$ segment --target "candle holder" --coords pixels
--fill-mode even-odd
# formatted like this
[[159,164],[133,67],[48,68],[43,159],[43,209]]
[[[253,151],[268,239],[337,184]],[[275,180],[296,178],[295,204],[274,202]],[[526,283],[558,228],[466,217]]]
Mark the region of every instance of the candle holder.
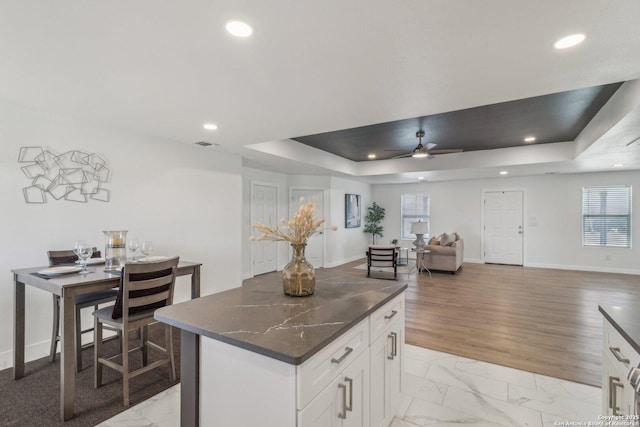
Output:
[[126,242],[127,230],[122,230],[120,231],[103,231],[105,238],[105,271],[118,271],[122,269],[126,262]]

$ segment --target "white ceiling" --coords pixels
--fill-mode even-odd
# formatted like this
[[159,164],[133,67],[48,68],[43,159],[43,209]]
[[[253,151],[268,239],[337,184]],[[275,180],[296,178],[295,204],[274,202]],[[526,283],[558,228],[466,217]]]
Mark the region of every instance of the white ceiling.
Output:
[[[588,134],[549,150],[534,147],[445,155],[431,161],[408,159],[355,164],[301,148],[287,138],[426,115],[598,85],[640,78],[639,0],[546,0],[531,2],[503,0],[464,1],[438,0],[325,0],[321,1],[207,0],[170,1],[2,0],[0,7],[0,98],[35,108],[157,136],[187,144],[204,139],[221,145],[212,149],[242,154],[246,165],[296,173],[327,173],[355,176],[370,182],[407,182],[423,176],[430,180],[491,176],[505,167],[513,174],[609,170],[618,157],[629,168],[640,169],[640,142],[626,148],[625,144],[640,135],[640,85],[626,84],[607,112],[596,118]],[[232,18],[248,21],[256,31],[250,39],[236,39],[226,33],[223,25]],[[551,47],[558,38],[578,31],[587,34],[586,42],[572,49],[559,51]],[[202,124],[209,121],[219,124],[216,132],[203,131]]]

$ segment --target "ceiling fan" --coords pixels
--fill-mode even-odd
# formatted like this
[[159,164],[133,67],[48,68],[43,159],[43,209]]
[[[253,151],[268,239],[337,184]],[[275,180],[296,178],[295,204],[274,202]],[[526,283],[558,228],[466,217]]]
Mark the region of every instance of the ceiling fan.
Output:
[[[407,157],[432,159],[434,154],[440,154],[455,153],[462,152],[464,149],[443,149],[433,150],[438,145],[435,143],[427,143],[423,146],[421,139],[425,136],[425,132],[422,130],[416,131],[416,136],[419,140],[418,145],[409,153],[402,155],[394,157],[391,159],[403,158]],[[398,151],[396,150],[389,150],[392,151]]]

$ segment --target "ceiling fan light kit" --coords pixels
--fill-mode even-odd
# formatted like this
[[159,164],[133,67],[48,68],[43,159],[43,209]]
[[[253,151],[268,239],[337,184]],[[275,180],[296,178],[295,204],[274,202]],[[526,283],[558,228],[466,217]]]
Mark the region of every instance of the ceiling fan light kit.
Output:
[[429,158],[431,157],[428,152],[426,148],[422,145],[421,140],[424,136],[425,134],[423,130],[418,130],[420,131],[416,132],[416,137],[419,138],[419,143],[417,147],[412,151],[411,157],[416,158]]

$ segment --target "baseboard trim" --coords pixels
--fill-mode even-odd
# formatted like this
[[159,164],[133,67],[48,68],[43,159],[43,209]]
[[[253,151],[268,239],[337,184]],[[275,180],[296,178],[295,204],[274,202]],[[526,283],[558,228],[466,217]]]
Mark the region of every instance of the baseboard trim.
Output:
[[610,273],[619,274],[640,275],[640,270],[636,269],[615,268],[599,267],[595,267],[575,265],[562,265],[539,263],[527,263],[523,266],[527,267],[551,269],[568,270],[580,271],[593,272]]
[[[29,362],[49,355],[50,349],[50,340],[47,340],[26,346],[25,351],[25,362]],[[13,350],[12,349],[0,353],[0,370],[13,367]]]
[[347,259],[346,259],[330,262],[332,263],[327,263],[323,266],[326,268],[331,268],[339,266],[348,263],[362,259],[366,259],[366,255],[358,255]]

